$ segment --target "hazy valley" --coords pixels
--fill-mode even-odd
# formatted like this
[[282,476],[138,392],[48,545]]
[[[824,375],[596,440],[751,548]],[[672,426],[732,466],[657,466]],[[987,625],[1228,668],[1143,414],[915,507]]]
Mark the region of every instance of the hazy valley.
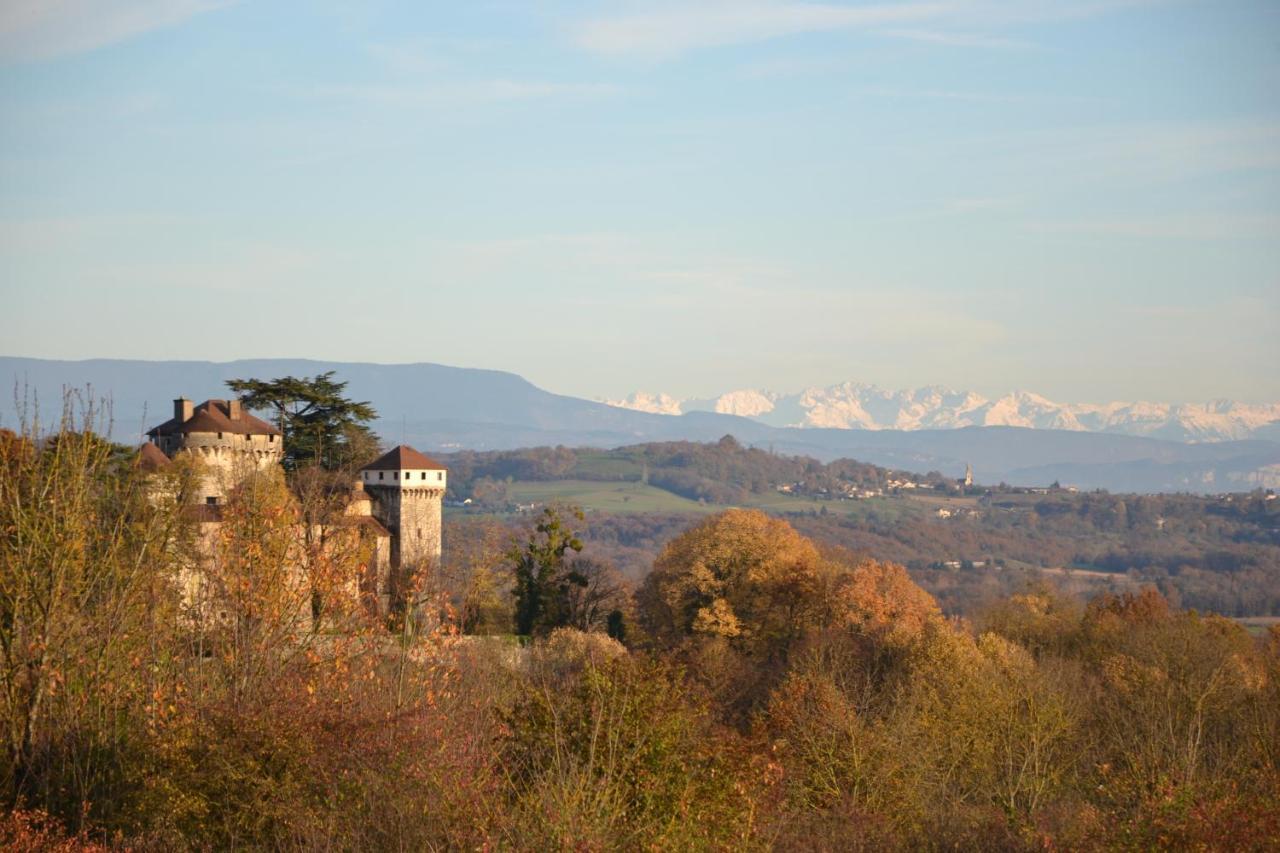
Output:
[[[428,364],[378,364],[292,359],[256,359],[227,362],[111,360],[67,361],[0,357],[0,378],[47,405],[60,399],[62,388],[89,388],[113,401],[115,439],[136,441],[149,414],[168,411],[172,398],[184,394],[198,398],[225,396],[225,380],[256,375],[311,375],[332,369],[348,381],[353,398],[372,401],[380,416],[374,427],[387,439],[402,440],[428,451],[497,450],[556,445],[609,448],[649,441],[714,441],[729,433],[745,444],[829,461],[847,457],[890,468],[959,476],[971,464],[982,482],[1041,486],[1057,481],[1084,489],[1101,488],[1119,492],[1228,492],[1280,486],[1280,441],[1263,438],[1196,442],[1077,429],[1031,428],[1025,425],[965,425],[870,429],[775,425],[741,414],[751,409],[738,406],[735,413],[693,410],[676,415],[639,411],[548,392],[512,373]],[[0,400],[0,425],[13,426],[18,415],[13,398]]]

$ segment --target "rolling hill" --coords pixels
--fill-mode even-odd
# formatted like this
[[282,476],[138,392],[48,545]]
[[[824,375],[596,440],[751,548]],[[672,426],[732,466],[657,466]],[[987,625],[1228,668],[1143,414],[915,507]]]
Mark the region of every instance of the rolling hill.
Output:
[[371,401],[382,416],[375,427],[388,443],[404,441],[429,451],[506,449],[542,445],[613,447],[637,442],[676,440],[711,441],[730,433],[743,443],[827,460],[845,457],[910,471],[937,470],[956,477],[971,463],[980,481],[1032,485],[1058,481],[1089,489],[1214,492],[1280,485],[1280,442],[1257,440],[1196,444],[1115,434],[1005,426],[978,426],[950,429],[878,430],[778,427],[737,415],[700,411],[677,415],[642,412],[548,392],[512,373],[430,364],[389,365],[285,359],[262,359],[227,362],[109,360],[63,361],[0,356],[0,377],[15,387],[15,396],[0,402],[0,426],[15,427],[23,396],[37,400],[45,414],[59,407],[63,388],[87,389],[112,402],[114,439],[134,443],[146,428],[168,417],[173,397],[184,395],[198,400],[226,396],[225,381],[230,378],[312,375],[333,369],[346,382],[352,398]]

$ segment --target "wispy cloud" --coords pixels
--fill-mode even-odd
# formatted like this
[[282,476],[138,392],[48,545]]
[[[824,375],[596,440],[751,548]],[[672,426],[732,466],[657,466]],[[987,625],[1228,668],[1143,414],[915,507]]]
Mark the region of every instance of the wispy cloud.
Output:
[[53,256],[67,256],[83,250],[87,246],[107,241],[124,241],[141,232],[171,224],[171,220],[161,217],[118,214],[107,216],[72,216],[33,218],[8,217],[0,218],[0,252],[10,260],[20,256],[48,255]]
[[876,97],[981,102],[1002,103],[1010,103],[1028,100],[1025,96],[997,93],[964,91],[937,89],[909,89],[873,87],[863,90],[865,94]]
[[1000,25],[1050,22],[1098,17],[1118,13],[1137,8],[1168,4],[1179,0],[970,0],[955,7],[960,17],[979,25]]
[[487,57],[511,52],[510,43],[502,39],[494,38],[446,36],[415,36],[413,37],[380,41],[366,44],[365,48],[372,58],[389,71],[400,74],[438,74],[446,69],[483,60]]
[[1112,237],[1192,240],[1212,240],[1242,238],[1267,238],[1280,239],[1280,216],[1270,215],[1216,214],[1174,215],[1066,221],[1045,221],[1028,223],[1028,227],[1037,232],[1058,234]]
[[[835,342],[847,338],[849,317],[911,317],[912,326],[922,333],[911,346],[927,346],[919,340],[937,340],[939,351],[956,344],[945,332],[960,323],[985,343],[1002,339],[1007,332],[999,321],[976,316],[970,297],[933,289],[921,290],[903,282],[887,282],[846,269],[835,276],[805,269],[783,259],[670,245],[658,235],[583,233],[477,241],[436,247],[432,255],[432,268],[480,293],[484,281],[531,277],[554,282],[556,304],[623,314],[630,317],[698,328],[713,316],[723,335],[757,343],[766,331],[780,350],[812,348],[814,338]],[[858,328],[858,345],[901,346],[904,339],[894,324],[865,323]]]
[[650,11],[593,19],[578,26],[573,34],[577,44],[594,53],[610,55],[634,55],[662,58],[701,48],[756,42],[805,33],[855,29],[909,23],[933,18],[948,8],[947,4],[918,2],[854,6],[814,3],[761,2],[717,2],[664,7]]
[[408,43],[378,43],[367,45],[368,53],[387,69],[397,73],[419,74],[440,72],[451,65],[446,49],[435,42],[420,40]]
[[747,79],[789,78],[802,76],[830,74],[836,72],[846,71],[851,67],[847,57],[827,56],[804,56],[802,57],[785,57],[751,63],[742,67],[739,71],[740,76]]
[[309,97],[340,99],[369,103],[411,106],[415,105],[470,104],[488,102],[516,101],[559,97],[570,98],[600,98],[618,94],[621,90],[614,85],[599,83],[570,83],[536,80],[499,79],[462,81],[436,81],[413,85],[386,86],[366,85],[347,85],[321,86],[306,90],[302,93]]
[[1266,121],[1178,122],[1071,128],[1012,135],[1001,140],[974,141],[983,149],[992,152],[1014,167],[1042,173],[1049,167],[1061,174],[1130,183],[1176,181],[1218,173],[1280,170],[1280,122]]
[[860,5],[784,0],[706,0],[702,2],[666,3],[640,11],[596,17],[578,24],[571,33],[576,44],[589,51],[604,55],[668,58],[699,49],[750,43],[809,33],[870,30],[879,35],[945,46],[997,49],[1022,49],[1036,47],[1032,43],[1000,34],[1001,29],[1099,16],[1170,0],[958,0],[887,2]]
[[1032,42],[981,34],[943,30],[901,29],[888,29],[879,32],[883,35],[895,38],[932,44],[954,47],[1000,49],[1031,49],[1036,47]]
[[962,197],[948,199],[944,205],[944,212],[954,214],[965,214],[993,210],[1005,209],[1015,206],[1018,202],[1016,198],[1005,196],[976,197]]
[[194,16],[229,5],[235,0],[8,0],[0,4],[0,62],[10,64],[43,60],[92,50],[148,32],[178,24]]

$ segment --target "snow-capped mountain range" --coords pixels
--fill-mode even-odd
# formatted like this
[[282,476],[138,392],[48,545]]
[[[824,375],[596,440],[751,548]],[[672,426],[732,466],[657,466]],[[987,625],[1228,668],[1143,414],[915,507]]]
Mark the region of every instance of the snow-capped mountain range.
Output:
[[975,393],[930,386],[916,389],[890,390],[867,384],[848,382],[827,387],[813,387],[792,395],[751,389],[732,391],[711,399],[679,399],[666,394],[635,393],[622,400],[604,400],[610,405],[645,412],[675,415],[704,411],[744,416],[772,426],[874,430],[948,429],[970,426],[1007,426],[1125,434],[1183,441],[1203,442],[1259,438],[1280,440],[1280,403],[1252,404],[1218,400],[1203,404],[1176,404],[1145,402],[1058,403],[1031,392],[1017,391],[992,400]]

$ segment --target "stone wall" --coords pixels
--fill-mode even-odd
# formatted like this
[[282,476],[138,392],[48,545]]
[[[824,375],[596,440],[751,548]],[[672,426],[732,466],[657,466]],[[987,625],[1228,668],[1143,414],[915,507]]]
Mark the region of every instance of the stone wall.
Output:
[[167,438],[161,449],[172,456],[179,452],[190,453],[202,461],[205,470],[204,485],[200,500],[213,497],[220,503],[225,502],[230,491],[249,474],[277,467],[283,458],[282,445],[277,436],[224,434],[196,432]]
[[441,531],[443,500],[443,489],[404,487],[380,488],[375,486],[368,489],[374,500],[374,515],[392,534],[392,564],[394,569],[424,567],[429,569],[438,566],[442,551],[442,535]]

